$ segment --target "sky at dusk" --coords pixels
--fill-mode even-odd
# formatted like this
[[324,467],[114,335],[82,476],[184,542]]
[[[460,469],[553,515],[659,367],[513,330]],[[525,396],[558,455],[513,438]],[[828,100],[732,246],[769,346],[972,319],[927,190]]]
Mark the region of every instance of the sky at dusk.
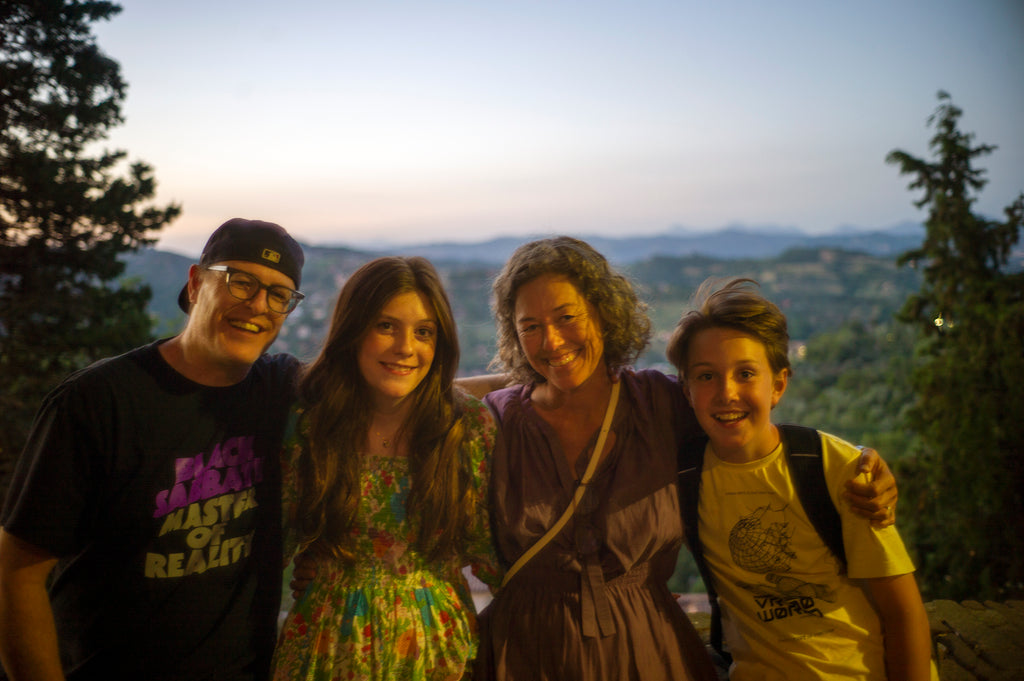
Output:
[[360,246],[376,242],[480,241],[495,236],[561,233],[615,235],[658,233],[677,228],[703,232],[731,225],[792,227],[816,234],[848,225],[874,229],[926,217],[912,203],[919,196],[884,158],[896,148],[930,159],[928,118],[938,105],[937,91],[947,90],[964,113],[960,129],[1000,148],[975,164],[990,171],[977,211],[996,219],[1024,187],[1024,3],[1019,0],[726,1],[395,0],[262,2],[121,0],[122,13],[93,27],[101,50],[119,62],[129,86],[123,125],[113,130],[107,143],[154,167],[160,202],[180,202],[183,216],[162,231],[158,247],[196,256],[212,229],[232,216],[278,221],[304,243]]

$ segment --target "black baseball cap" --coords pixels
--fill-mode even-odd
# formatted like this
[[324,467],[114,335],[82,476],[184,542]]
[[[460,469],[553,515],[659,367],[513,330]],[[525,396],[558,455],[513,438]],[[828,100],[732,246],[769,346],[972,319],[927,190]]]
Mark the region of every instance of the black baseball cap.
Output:
[[[299,244],[279,225],[269,222],[239,218],[233,218],[220,226],[210,237],[203,250],[199,264],[203,267],[230,260],[250,262],[266,266],[281,272],[292,279],[297,290],[300,285],[304,254]],[[187,314],[190,307],[187,285],[179,293],[178,306]]]

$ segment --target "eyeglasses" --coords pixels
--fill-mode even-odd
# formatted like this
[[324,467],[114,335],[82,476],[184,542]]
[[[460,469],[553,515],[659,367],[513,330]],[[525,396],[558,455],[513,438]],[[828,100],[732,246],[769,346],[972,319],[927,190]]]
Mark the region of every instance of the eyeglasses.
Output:
[[305,296],[301,293],[282,285],[271,285],[265,284],[252,274],[223,265],[214,265],[206,268],[208,270],[226,273],[226,282],[228,290],[234,298],[244,301],[252,300],[262,290],[267,290],[267,304],[270,310],[279,314],[289,314]]

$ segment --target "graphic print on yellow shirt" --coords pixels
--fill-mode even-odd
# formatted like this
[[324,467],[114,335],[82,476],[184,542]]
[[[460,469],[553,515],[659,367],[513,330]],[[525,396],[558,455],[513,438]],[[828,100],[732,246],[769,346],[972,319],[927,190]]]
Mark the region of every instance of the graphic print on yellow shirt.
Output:
[[822,615],[816,604],[818,598],[834,604],[836,597],[835,590],[826,584],[808,582],[791,575],[791,563],[796,557],[790,546],[795,524],[786,519],[788,505],[776,510],[767,504],[740,518],[730,532],[728,545],[733,562],[738,566],[753,573],[764,574],[765,582],[739,583],[740,587],[751,592],[761,610],[758,616],[764,621],[800,614]]

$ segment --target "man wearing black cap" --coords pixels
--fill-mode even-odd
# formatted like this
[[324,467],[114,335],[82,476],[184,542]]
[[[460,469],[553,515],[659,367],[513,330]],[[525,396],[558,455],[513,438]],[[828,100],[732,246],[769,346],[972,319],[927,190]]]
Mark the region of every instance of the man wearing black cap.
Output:
[[70,376],[44,400],[17,468],[3,512],[0,533],[0,659],[11,679],[182,679],[253,680],[266,678],[274,642],[281,576],[280,505],[277,457],[299,362],[288,355],[264,354],[298,301],[303,254],[299,245],[278,224],[233,218],[213,233],[178,300],[190,317],[180,335],[99,362]]

